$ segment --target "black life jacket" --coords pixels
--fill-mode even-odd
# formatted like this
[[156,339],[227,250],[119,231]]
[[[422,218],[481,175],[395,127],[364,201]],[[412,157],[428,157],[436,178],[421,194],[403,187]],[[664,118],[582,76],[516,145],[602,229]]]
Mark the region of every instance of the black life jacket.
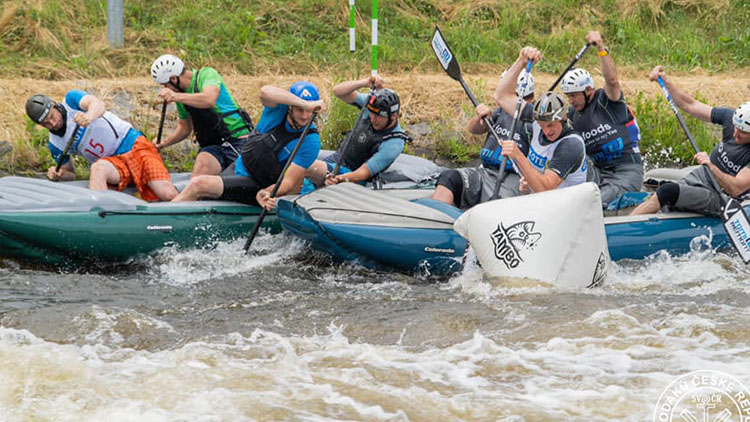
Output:
[[[300,137],[301,132],[288,132],[285,127],[286,117],[281,123],[266,133],[260,133],[254,130],[243,145],[240,151],[240,157],[245,168],[254,180],[262,187],[266,187],[275,183],[283,170],[286,161],[280,163],[277,157],[278,153],[289,143]],[[318,133],[317,129],[311,127],[307,134]]]
[[[191,118],[193,129],[196,135],[196,139],[201,148],[212,145],[220,145],[227,141],[233,139],[235,134],[245,129],[252,131],[254,127],[250,116],[244,109],[240,108],[223,113],[218,113],[211,108],[198,108],[183,104]],[[243,120],[244,125],[230,131],[223,118],[236,114]],[[199,93],[197,82],[200,70],[197,70],[195,76],[196,83],[195,88],[195,93]]]
[[381,143],[394,138],[402,138],[406,143],[412,140],[405,132],[401,131],[386,133],[374,130],[369,119],[362,119],[359,125],[353,129],[349,143],[346,147],[346,151],[341,152],[345,144],[341,144],[337,152],[343,156],[342,161],[342,165],[353,171],[356,170],[376,153]]

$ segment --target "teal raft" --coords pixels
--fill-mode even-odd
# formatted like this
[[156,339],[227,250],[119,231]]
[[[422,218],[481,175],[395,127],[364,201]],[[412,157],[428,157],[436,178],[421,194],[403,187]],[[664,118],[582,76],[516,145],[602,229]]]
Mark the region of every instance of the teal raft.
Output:
[[[248,235],[260,214],[261,208],[225,201],[202,201],[179,203],[150,203],[137,198],[128,192],[104,191],[92,191],[87,188],[87,182],[58,182],[22,177],[0,177],[0,257],[11,258],[48,265],[82,265],[94,262],[119,263],[150,254],[165,247],[190,248],[202,248]],[[281,230],[274,213],[263,221],[263,227],[272,232]],[[189,174],[174,174],[173,179],[178,186],[186,185]]]

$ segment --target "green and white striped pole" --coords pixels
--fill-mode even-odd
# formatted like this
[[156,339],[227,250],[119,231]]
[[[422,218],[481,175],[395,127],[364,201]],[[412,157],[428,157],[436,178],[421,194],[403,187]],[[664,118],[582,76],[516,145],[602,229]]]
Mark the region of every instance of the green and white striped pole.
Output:
[[350,39],[349,48],[350,52],[355,52],[355,0],[349,0],[350,15],[349,22],[349,33]]
[[371,37],[372,47],[372,76],[377,76],[377,56],[378,34],[378,0],[373,0],[372,7],[372,33]]

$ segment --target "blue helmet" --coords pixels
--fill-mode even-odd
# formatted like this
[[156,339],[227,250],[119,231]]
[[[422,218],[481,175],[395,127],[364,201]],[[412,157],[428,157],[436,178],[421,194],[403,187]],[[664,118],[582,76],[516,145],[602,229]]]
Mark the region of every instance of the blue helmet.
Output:
[[306,81],[300,81],[295,83],[290,87],[289,91],[296,96],[304,100],[309,101],[316,101],[320,99],[318,88],[310,82]]

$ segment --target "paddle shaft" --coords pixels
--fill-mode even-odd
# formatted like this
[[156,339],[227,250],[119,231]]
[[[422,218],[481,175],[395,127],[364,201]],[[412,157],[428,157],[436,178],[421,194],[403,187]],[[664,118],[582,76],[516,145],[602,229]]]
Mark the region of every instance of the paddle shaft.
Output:
[[156,143],[157,145],[161,143],[161,140],[166,111],[167,106],[167,102],[166,99],[163,103],[161,111],[160,121],[158,130],[157,141]]
[[80,128],[80,125],[76,125],[74,130],[71,135],[64,149],[56,166],[55,171],[57,173],[59,173],[64,161],[67,157],[70,150],[75,139],[76,134]]
[[585,53],[590,46],[587,42],[582,49],[578,52],[573,60],[561,74],[549,89],[548,91],[554,91],[554,90],[568,71],[573,68],[573,67],[580,59]]
[[[372,97],[368,97],[367,102],[363,105],[359,114],[351,131],[347,135],[342,145],[341,152],[337,160],[332,174],[334,177],[339,174],[340,169],[343,158],[347,150],[352,138],[354,131],[360,123],[367,109],[367,105]],[[375,89],[374,82],[371,86],[371,91],[370,96],[372,96]]]
[[[479,104],[475,97],[459,73],[458,80],[463,88],[465,92],[476,109]],[[490,120],[485,116],[481,118],[487,127],[490,133],[495,139],[499,146],[501,142],[501,139],[499,135],[496,131]],[[497,186],[504,179],[505,175],[505,169],[507,162],[507,156],[503,156],[502,162],[498,171]]]
[[[282,183],[286,172],[294,159],[312,125],[317,116],[317,111],[314,111],[309,121],[303,130],[295,147],[286,162],[274,186],[270,195],[271,198],[275,198]],[[267,214],[267,209],[262,206],[262,211],[258,218],[255,225],[244,246],[245,253],[248,252],[251,245],[259,230],[264,219]]]
[[[524,99],[519,95],[518,98],[513,117],[513,121],[509,132],[511,141],[515,137],[515,133],[517,125],[520,119],[520,110]],[[507,160],[507,156],[503,156],[502,165],[502,173],[498,174],[498,178],[495,184],[493,193],[491,200],[498,199],[501,184],[504,178],[505,167]],[[529,59],[526,66],[526,76],[521,92],[525,92],[526,87],[528,83],[529,77],[533,63],[533,60]],[[498,144],[500,147],[500,142],[496,134],[494,138],[498,139]]]

